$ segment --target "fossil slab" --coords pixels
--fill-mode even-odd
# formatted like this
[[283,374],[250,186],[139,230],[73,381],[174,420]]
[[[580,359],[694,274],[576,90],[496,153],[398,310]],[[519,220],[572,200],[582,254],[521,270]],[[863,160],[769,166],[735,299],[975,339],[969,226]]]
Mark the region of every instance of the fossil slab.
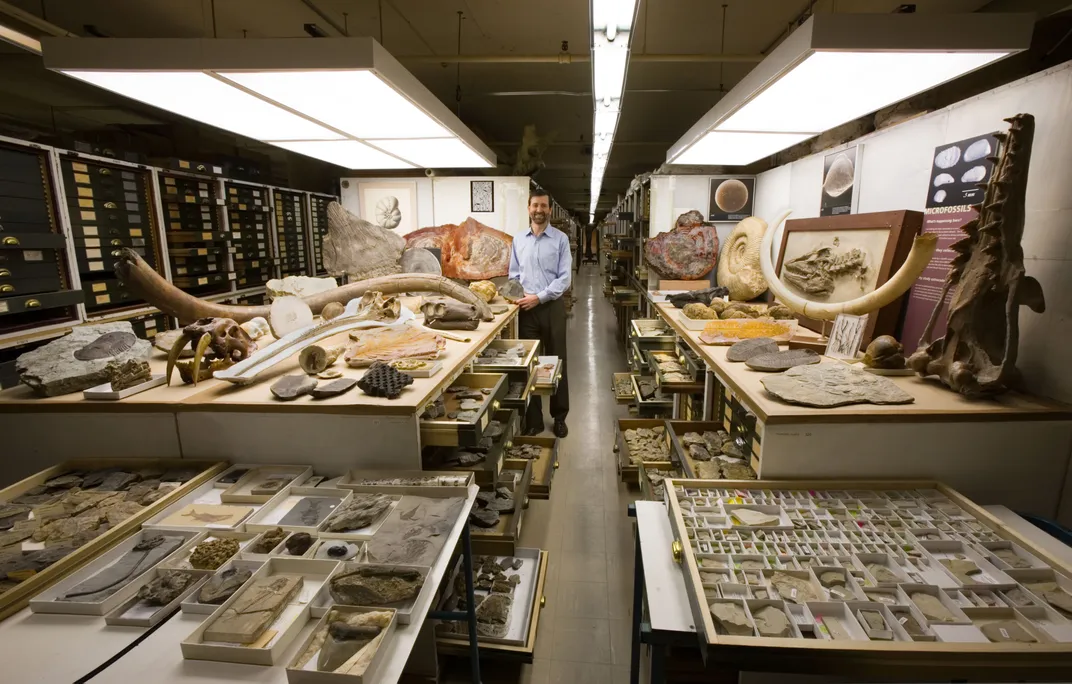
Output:
[[973,561],[964,559],[956,559],[942,558],[939,562],[952,574],[963,584],[974,584],[973,576],[981,574],[982,570]]
[[860,284],[860,294],[864,293],[866,281],[871,269],[871,258],[864,249],[856,248],[845,250],[832,246],[823,245],[788,260],[783,265],[781,277],[786,283],[813,299],[824,300],[831,296],[840,281],[851,278]]
[[914,398],[888,379],[839,363],[797,366],[779,374],[762,378],[761,382],[769,393],[784,402],[822,408],[827,408],[859,403],[890,404],[912,403]]
[[769,526],[776,525],[780,519],[778,515],[769,514],[746,508],[732,509],[731,516],[739,521],[741,524],[749,526]]
[[405,236],[407,248],[439,249],[441,254],[442,274],[446,277],[467,280],[485,280],[508,275],[512,237],[506,233],[487,226],[469,216],[461,225],[450,224],[420,229]]
[[181,546],[185,541],[185,537],[160,535],[152,536],[145,535],[137,544],[114,563],[67,591],[59,600],[86,602],[100,602],[114,594],[131,581],[154,566]]
[[714,620],[716,627],[728,635],[737,636],[753,636],[753,628],[743,607],[735,603],[727,602],[719,602],[710,605],[710,611]]
[[216,570],[239,551],[240,545],[236,539],[224,538],[217,538],[204,541],[197,545],[190,557],[190,565],[195,569]]
[[909,598],[916,606],[928,621],[948,623],[957,621],[955,617],[945,606],[938,597],[922,592],[909,593]]
[[131,361],[147,362],[152,346],[150,342],[135,338],[131,323],[124,321],[74,327],[70,334],[19,356],[16,362],[16,369],[21,381],[41,396],[56,396],[81,391],[113,380],[124,363]]
[[340,378],[318,385],[311,390],[311,397],[318,399],[328,398],[344,394],[357,386],[359,381],[354,378]]
[[197,582],[197,577],[191,572],[172,570],[162,570],[149,582],[140,588],[137,595],[139,599],[153,606],[166,606],[175,600],[184,592]]
[[901,579],[894,572],[884,565],[877,563],[870,563],[865,566],[877,583],[888,584],[898,583]]
[[791,626],[785,612],[772,605],[766,605],[752,612],[755,624],[760,636],[776,638],[789,638],[792,634]]
[[248,548],[250,553],[259,554],[268,554],[280,544],[287,535],[287,532],[277,527],[262,534],[260,538]]
[[350,335],[356,342],[346,351],[345,360],[350,367],[361,367],[368,366],[378,361],[386,362],[402,359],[421,359],[428,360],[437,358],[446,346],[444,338],[432,332],[425,331],[406,325],[399,325],[363,330]]
[[271,279],[266,284],[266,294],[272,299],[284,296],[291,296],[304,297],[332,290],[338,287],[338,283],[335,278],[329,277],[287,276],[281,279]]
[[999,643],[1005,643],[1009,642],[1018,643],[1036,643],[1037,639],[1033,636],[1022,626],[1014,620],[1007,620],[983,624],[980,629],[990,642]]
[[790,349],[770,353],[758,354],[747,359],[746,364],[751,369],[762,372],[777,372],[784,371],[797,366],[816,364],[820,363],[822,357],[812,349]]
[[473,525],[481,528],[488,529],[496,527],[500,520],[501,516],[500,512],[490,509],[481,509],[475,508],[470,512],[469,522]]
[[365,547],[369,563],[430,567],[438,556],[446,541],[446,537],[457,521],[465,500],[458,498],[430,498],[405,495]]
[[325,540],[316,550],[313,557],[317,559],[321,559],[341,561],[346,561],[355,558],[363,549],[363,545],[337,540]]
[[807,602],[823,600],[814,586],[807,580],[781,572],[774,572],[771,578],[771,583],[778,592],[783,600],[803,605]]
[[508,631],[512,600],[508,594],[494,593],[487,596],[475,609],[478,634],[496,638],[503,638]]
[[715,225],[704,222],[703,213],[693,210],[679,216],[673,229],[659,234],[644,243],[644,259],[661,276],[668,279],[697,280],[708,274],[715,268],[718,257],[719,243]]
[[199,591],[197,599],[199,603],[214,604],[221,604],[237,591],[244,583],[250,579],[252,573],[249,569],[230,568],[213,576],[205,583]]
[[330,532],[347,532],[359,530],[368,527],[381,518],[389,509],[393,500],[389,496],[381,494],[355,494],[346,504],[337,508],[327,525],[326,530]]
[[278,399],[285,401],[290,401],[310,393],[316,388],[318,383],[317,379],[304,374],[285,375],[270,386],[271,393]]
[[391,566],[361,565],[353,569],[339,574],[332,578],[329,587],[330,594],[337,603],[345,605],[372,606],[382,606],[407,601],[416,597],[424,583],[424,576],[419,570]]
[[727,351],[727,360],[731,362],[744,362],[755,356],[766,354],[775,353],[779,351],[778,344],[772,338],[758,337],[760,338],[745,339],[732,345]]
[[240,593],[234,602],[206,627],[202,639],[207,642],[211,641],[237,643],[251,643],[257,640],[275,620],[291,600],[300,592],[304,581],[301,576],[291,575],[277,575],[256,580]]
[[349,212],[336,201],[328,205],[328,235],[322,239],[322,261],[327,271],[334,275],[349,275],[352,281],[401,273],[401,258],[406,245],[405,239],[389,230],[366,221]]
[[284,526],[295,526],[316,527],[328,517],[343,500],[339,497],[331,497],[309,496],[299,500],[291,510],[287,512],[278,523]]

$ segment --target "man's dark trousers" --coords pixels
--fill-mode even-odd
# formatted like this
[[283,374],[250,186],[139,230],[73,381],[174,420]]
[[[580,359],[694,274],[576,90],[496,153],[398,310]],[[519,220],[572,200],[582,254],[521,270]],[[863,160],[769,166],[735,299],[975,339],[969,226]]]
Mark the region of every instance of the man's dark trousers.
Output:
[[[519,310],[519,334],[522,339],[540,339],[539,355],[559,356],[561,367],[561,378],[557,390],[550,400],[550,410],[552,419],[565,419],[569,409],[568,381],[566,359],[566,316],[565,305],[561,299],[555,299],[539,305],[530,310]],[[533,394],[530,398],[526,416],[526,428],[543,426],[542,397]]]

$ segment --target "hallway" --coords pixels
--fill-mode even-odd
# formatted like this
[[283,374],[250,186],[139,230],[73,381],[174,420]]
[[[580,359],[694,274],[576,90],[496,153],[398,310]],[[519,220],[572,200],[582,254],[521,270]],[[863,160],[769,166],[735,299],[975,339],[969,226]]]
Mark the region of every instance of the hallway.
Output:
[[[560,446],[560,470],[555,474],[550,500],[531,500],[523,524],[520,547],[544,549],[550,553],[545,595],[547,603],[539,622],[534,664],[522,666],[520,679],[515,668],[490,660],[482,660],[484,684],[519,681],[528,684],[621,684],[628,682],[633,569],[633,531],[625,508],[640,496],[638,490],[628,491],[618,476],[612,450],[615,418],[627,416],[627,407],[616,405],[611,388],[612,373],[627,370],[625,354],[617,347],[615,310],[603,295],[599,266],[584,265],[576,275],[573,287],[575,302],[568,329],[571,411],[567,421],[570,433]],[[470,681],[451,663],[451,681]]]

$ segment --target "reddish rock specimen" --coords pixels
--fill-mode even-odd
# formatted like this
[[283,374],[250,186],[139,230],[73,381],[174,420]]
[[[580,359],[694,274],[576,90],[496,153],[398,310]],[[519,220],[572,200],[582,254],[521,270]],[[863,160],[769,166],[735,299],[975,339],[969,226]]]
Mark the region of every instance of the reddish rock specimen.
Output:
[[694,210],[679,216],[674,229],[660,234],[646,242],[644,247],[645,259],[660,276],[670,279],[687,280],[697,280],[703,278],[715,268],[718,259],[719,243],[715,226],[704,222],[703,215],[699,212]]
[[441,262],[444,277],[471,280],[483,280],[508,275],[512,237],[503,232],[485,225],[470,217],[460,225],[449,224],[421,229],[406,235],[407,248],[437,248],[441,250]]

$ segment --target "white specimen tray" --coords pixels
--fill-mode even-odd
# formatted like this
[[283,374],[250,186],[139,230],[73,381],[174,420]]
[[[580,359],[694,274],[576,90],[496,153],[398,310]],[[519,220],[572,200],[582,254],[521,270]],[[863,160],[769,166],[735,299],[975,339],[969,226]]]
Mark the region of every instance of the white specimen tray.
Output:
[[262,532],[279,527],[288,532],[304,532],[317,536],[318,525],[309,526],[299,525],[280,525],[280,521],[304,498],[339,498],[339,502],[328,515],[329,519],[337,507],[345,504],[350,498],[352,494],[351,490],[322,487],[310,487],[290,485],[286,487],[247,520],[246,530],[257,532]]
[[327,529],[335,513],[328,517],[319,527],[315,535],[322,539],[353,541],[365,541],[370,540],[394,511],[402,499],[402,495],[388,494],[392,502],[381,516],[369,526],[355,530],[343,532],[329,532]]
[[[359,493],[379,493],[411,495],[429,497],[464,497],[468,495],[469,486],[473,484],[475,476],[473,472],[442,471],[350,470],[338,479],[335,486]],[[363,484],[368,480],[386,480],[400,478],[435,478],[443,484],[404,484],[398,485],[376,484]]]
[[[341,563],[324,584],[312,602],[311,611],[313,617],[322,617],[335,603],[330,594],[329,583],[334,576],[347,573],[361,566],[371,565],[382,566],[382,564],[371,564],[363,562],[346,561]],[[411,600],[394,604],[382,608],[395,610],[397,614],[397,620],[399,624],[410,624],[413,606],[428,587],[429,583],[424,582],[418,594]],[[426,580],[430,569],[426,567],[408,566],[386,566],[402,570],[413,570],[422,573]],[[434,591],[435,587],[430,588]]]
[[[432,360],[422,359],[424,363],[428,364],[425,368],[413,370],[408,370],[396,369],[401,372],[416,378],[427,378],[436,375],[442,368],[442,362],[437,360]],[[392,361],[390,365],[394,366],[395,362]]]
[[[215,525],[211,525],[199,528],[165,526],[160,523],[189,504],[222,504],[221,495],[226,490],[217,486],[212,481],[208,481],[185,495],[180,499],[164,510],[159,512],[142,525],[146,528],[165,530],[182,529],[203,531],[228,531],[235,532],[244,531],[247,518],[236,525],[231,527],[223,527]],[[262,504],[246,503],[248,504],[226,504],[247,506],[253,508],[255,513]]]
[[[195,580],[171,602],[163,606],[151,605],[134,596],[122,603],[114,610],[105,616],[105,621],[107,625],[126,626],[152,627],[159,623],[178,610],[182,602],[192,595],[195,591],[199,591],[204,582],[212,575],[212,571],[198,570],[185,570],[195,576]],[[138,579],[139,589],[153,580],[160,572],[177,572],[158,566]]]
[[[235,483],[223,491],[221,495],[221,502],[229,504],[263,504],[267,503],[277,496],[288,487],[301,485],[312,476],[312,468],[304,465],[263,465],[250,470]],[[291,476],[291,481],[278,492],[271,494],[254,494],[252,490],[272,476]]]
[[[478,642],[520,646],[525,646],[531,624],[540,564],[540,549],[517,548],[513,556],[494,556],[496,562],[508,557],[521,558],[524,562],[520,569],[507,571],[508,574],[516,572],[521,578],[520,582],[513,592],[509,626],[505,638],[496,638],[479,635]],[[457,567],[450,580],[451,593],[444,603],[444,610],[458,610],[457,605],[459,597],[453,594],[454,579],[459,572],[464,572],[463,559],[459,558]],[[442,633],[437,635],[444,638],[468,640],[468,631],[464,633]],[[474,590],[478,597],[486,596],[491,592],[482,590]]]
[[[368,684],[376,681],[376,674],[389,648],[389,641],[393,638],[396,625],[400,622],[396,611],[390,621],[379,637],[380,642],[363,672],[356,675],[345,675],[318,671],[316,667],[320,650],[313,653],[301,669],[296,667],[297,660],[306,652],[320,631],[328,629],[327,619],[322,619],[314,628],[304,643],[300,646],[286,671],[288,684]],[[341,606],[341,611],[352,613],[381,612],[395,612],[388,608],[372,608]]]
[[191,570],[213,574],[215,570],[205,570],[193,568],[190,563],[190,559],[197,545],[210,540],[227,538],[236,540],[239,544],[239,550],[225,564],[234,558],[238,558],[243,551],[253,540],[258,534],[250,532],[236,532],[209,530],[194,545],[181,549],[181,553],[173,554],[166,562],[162,562],[158,567],[170,569]]
[[105,383],[83,391],[83,398],[89,400],[120,400],[162,385],[166,384],[166,375],[162,374],[152,374],[151,379],[137,385],[118,391],[112,389],[111,383]]

